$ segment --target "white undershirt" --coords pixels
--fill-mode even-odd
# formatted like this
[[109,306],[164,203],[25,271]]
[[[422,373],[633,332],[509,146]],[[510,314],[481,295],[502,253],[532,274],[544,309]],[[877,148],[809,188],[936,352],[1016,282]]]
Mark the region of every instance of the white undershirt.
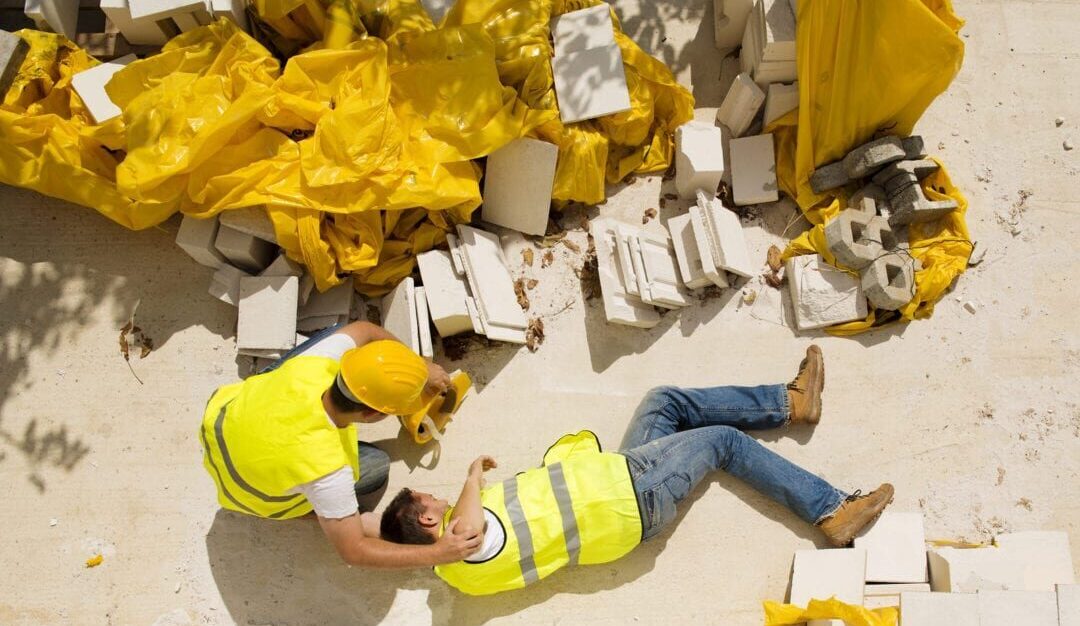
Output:
[[489,560],[494,557],[503,549],[506,539],[505,529],[497,516],[485,507],[484,512],[486,527],[484,533],[484,540],[482,545],[478,551],[464,561],[468,563],[479,563]]

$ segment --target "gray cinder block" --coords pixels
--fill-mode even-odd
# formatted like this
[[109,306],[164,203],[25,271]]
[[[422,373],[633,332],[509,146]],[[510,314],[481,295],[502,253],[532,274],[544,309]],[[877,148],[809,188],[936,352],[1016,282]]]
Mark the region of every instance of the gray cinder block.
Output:
[[924,141],[922,137],[917,135],[913,135],[903,139],[902,142],[906,160],[911,160],[920,159],[926,156]]
[[810,180],[811,187],[815,193],[821,193],[844,185],[848,183],[848,176],[843,161],[839,161],[817,168],[812,174]]
[[939,166],[932,160],[916,160],[892,163],[874,176],[874,183],[880,185],[885,189],[890,208],[889,223],[893,227],[915,223],[926,222],[941,218],[959,206],[954,200],[931,201],[927,199],[919,182],[937,170]]
[[881,214],[889,212],[886,193],[882,187],[873,183],[869,183],[861,188],[851,196],[848,203],[851,208],[855,208],[867,212],[869,208],[865,200],[870,200],[875,214]]
[[0,100],[4,96],[14,80],[29,50],[29,45],[20,37],[9,32],[0,30]]
[[860,270],[873,262],[895,243],[891,230],[885,220],[874,215],[855,209],[848,209],[843,211],[825,226],[825,235],[828,248],[840,264],[851,269]]
[[877,169],[890,163],[904,159],[905,155],[904,147],[900,138],[893,136],[887,136],[864,144],[854,149],[847,154],[843,161],[846,172],[849,179],[856,179],[868,176]]
[[914,267],[910,258],[898,254],[890,254],[880,257],[861,271],[861,285],[866,297],[875,308],[887,310],[896,310],[910,302],[914,295]]

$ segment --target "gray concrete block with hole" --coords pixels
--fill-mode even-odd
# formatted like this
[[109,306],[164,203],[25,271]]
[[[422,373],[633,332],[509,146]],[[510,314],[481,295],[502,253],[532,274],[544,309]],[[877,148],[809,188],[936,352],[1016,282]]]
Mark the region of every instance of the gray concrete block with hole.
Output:
[[938,167],[937,163],[931,160],[906,160],[891,163],[874,175],[871,181],[883,188],[890,199],[908,186],[914,185],[936,171]]
[[958,203],[952,199],[937,201],[932,201],[927,198],[921,186],[917,183],[901,190],[890,202],[891,210],[888,221],[891,226],[897,226],[934,221],[950,213],[958,208]]
[[859,179],[868,176],[878,169],[888,164],[905,158],[905,152],[901,139],[894,136],[887,136],[861,145],[849,152],[843,160],[845,170],[849,179]]
[[911,301],[914,296],[914,267],[911,259],[903,254],[888,254],[880,257],[861,271],[861,286],[867,299],[873,307],[886,310],[897,310]]
[[841,266],[855,270],[860,270],[873,262],[896,243],[887,222],[881,218],[856,209],[848,209],[843,211],[825,226],[826,245]]
[[913,135],[903,139],[902,143],[905,156],[905,160],[915,160],[920,159],[926,156],[925,146],[923,138],[917,135]]
[[811,174],[810,181],[812,190],[816,193],[821,193],[845,185],[849,180],[843,161],[838,161],[818,168]]

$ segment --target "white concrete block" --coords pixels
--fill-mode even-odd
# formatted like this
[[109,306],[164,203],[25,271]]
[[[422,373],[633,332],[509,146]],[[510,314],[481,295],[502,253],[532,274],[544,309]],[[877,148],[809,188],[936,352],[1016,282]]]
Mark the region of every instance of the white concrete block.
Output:
[[611,6],[605,2],[594,6],[562,14],[552,19],[550,28],[554,44],[554,53],[556,57],[572,53],[608,46],[615,44],[613,25],[610,14]]
[[407,277],[383,298],[381,303],[382,317],[382,326],[412,350],[418,354],[421,350],[415,298],[415,287],[412,277]]
[[216,269],[225,266],[227,262],[226,257],[215,248],[215,241],[220,227],[217,218],[200,219],[184,214],[175,240],[176,244],[195,260],[202,265]]
[[415,287],[414,296],[419,335],[420,354],[425,357],[432,358],[434,354],[430,328],[431,324],[428,307],[428,301],[424,287]]
[[605,314],[609,322],[645,328],[651,328],[659,322],[659,313],[651,306],[645,304],[639,299],[629,294],[624,285],[617,248],[618,231],[615,221],[599,218],[590,222],[590,229],[596,249],[599,278]]
[[703,201],[699,195],[699,206],[691,207],[689,214],[691,219],[691,226],[698,252],[698,256],[702,264],[702,270],[705,276],[715,285],[722,288],[729,287],[728,282],[723,270],[716,265],[714,248],[712,243],[709,229],[702,206],[708,206],[708,199]]
[[630,238],[640,232],[639,228],[630,226],[624,223],[615,221],[613,227],[616,233],[616,252],[618,256],[618,264],[623,288],[629,295],[640,297],[638,274],[633,263],[629,242]]
[[176,25],[181,32],[188,32],[196,29],[202,26],[202,25],[194,13],[179,13],[168,16]]
[[764,89],[764,88],[773,83],[789,83],[797,81],[798,77],[797,72],[797,65],[793,62],[773,62],[763,61],[752,71],[754,82]]
[[344,279],[342,283],[331,288],[324,292],[314,291],[304,305],[299,307],[296,315],[298,319],[332,316],[348,319],[350,315],[355,292],[353,279],[351,276]]
[[479,313],[479,309],[473,297],[469,296],[466,300],[466,305],[473,327],[473,331],[477,334],[485,334],[486,330]]
[[671,237],[680,275],[685,286],[690,289],[699,289],[712,283],[705,274],[695,238],[690,214],[685,214],[670,219],[667,224]]
[[867,312],[867,304],[858,278],[828,265],[820,255],[804,255],[790,258],[786,264],[786,272],[798,330],[812,330],[846,322],[865,319]]
[[264,206],[249,207],[222,211],[219,215],[220,224],[271,243],[278,244],[273,224]]
[[451,254],[445,251],[434,250],[418,255],[417,260],[420,274],[425,290],[430,315],[440,336],[448,337],[475,329],[469,314],[467,304],[468,294],[464,279],[455,273]]
[[214,19],[223,18],[230,19],[239,26],[242,30],[248,30],[248,21],[245,6],[245,0],[211,0],[211,9]]
[[485,326],[491,324],[524,330],[527,326],[527,319],[517,300],[513,284],[513,279],[507,266],[498,237],[490,233],[464,225],[458,225],[458,232],[466,274]]
[[567,124],[629,110],[631,106],[621,51],[616,43],[604,46],[554,57],[552,64],[556,94],[562,123]]
[[215,247],[229,262],[238,267],[256,273],[266,268],[276,258],[278,251],[277,246],[266,241],[228,227],[220,225],[215,241]]
[[707,203],[701,212],[713,253],[715,265],[724,270],[746,278],[752,277],[757,273],[758,265],[752,262],[747,248],[744,233],[738,216],[732,211],[726,208],[716,199],[707,199]]
[[714,125],[698,121],[691,121],[677,128],[675,133],[676,155],[675,184],[679,195],[685,198],[694,198],[698,189],[704,190],[710,195],[714,195],[725,172],[725,160],[722,130]]
[[739,46],[746,28],[747,21],[754,5],[753,0],[713,0],[714,12],[714,42],[717,49],[726,50]]
[[518,328],[512,328],[494,324],[485,324],[485,336],[492,340],[520,344],[526,344],[526,331]]
[[872,609],[887,607],[898,607],[900,603],[900,594],[907,592],[930,592],[930,587],[928,583],[913,583],[909,584],[867,584],[864,588],[864,599],[863,606]]
[[24,7],[24,13],[36,24],[38,29],[63,35],[73,41],[76,37],[79,8],[79,3],[75,0],[26,0]]
[[174,18],[178,15],[190,15],[196,12],[207,10],[206,0],[129,0],[131,18],[138,20],[146,18],[157,20],[168,18]]
[[[866,558],[866,551],[856,548],[847,549],[797,550],[795,554],[790,596],[790,603],[805,607],[811,599],[825,600],[834,596],[844,603],[862,605]],[[843,626],[842,620],[816,620],[806,623],[810,626]]]
[[785,61],[794,62],[796,58],[796,19],[788,0],[758,0],[754,8],[754,24],[758,31],[757,35],[760,47],[762,61]]
[[739,206],[777,201],[779,197],[776,174],[773,134],[766,134],[736,139],[732,139],[729,145],[731,156],[733,197],[735,204]]
[[153,45],[160,46],[167,42],[168,38],[165,32],[151,19],[136,20],[132,18],[128,0],[100,0],[100,7],[108,19],[121,33],[127,42],[134,45]]
[[456,236],[448,233],[447,236],[447,242],[451,254],[454,271],[459,275],[463,277],[465,276],[465,268],[460,245]]
[[900,610],[904,626],[979,626],[977,594],[963,593],[941,593],[909,592],[901,594]]
[[1019,583],[1021,577],[1015,570],[1016,564],[1011,562],[1005,551],[994,547],[965,549],[948,547],[941,547],[928,550],[928,560],[931,587],[936,592],[949,592],[972,593],[982,589],[991,590],[1004,590]]
[[244,277],[240,278],[237,349],[288,350],[296,346],[296,314],[299,282],[296,276],[274,276],[270,277]]
[[728,128],[731,132],[733,137],[740,137],[747,131],[760,110],[765,99],[765,94],[748,73],[739,73],[734,80],[717,113],[716,120]]
[[1058,618],[1060,626],[1080,626],[1080,585],[1076,584],[1070,584],[1066,585],[1060,584],[1056,586],[1057,594],[1057,598]]
[[630,239],[633,259],[640,260],[639,285],[642,300],[646,303],[671,309],[688,306],[692,302],[682,284],[670,240],[666,234],[642,230]]
[[551,143],[529,138],[521,138],[513,141],[488,155],[484,181],[482,219],[487,222],[529,234],[543,236],[546,231],[550,210],[552,190],[559,148]]
[[903,512],[885,511],[874,523],[866,528],[854,541],[855,547],[867,549],[866,581],[871,582],[904,583],[926,583],[928,579],[925,536],[922,513],[914,512]]
[[1006,551],[1019,568],[1020,584],[1008,589],[1038,591],[1053,591],[1057,584],[1075,584],[1074,571],[1068,534],[1062,531],[1028,531],[1003,534],[996,537],[995,542],[999,549]]
[[105,90],[105,86],[118,71],[137,59],[136,55],[131,54],[83,71],[72,76],[71,83],[73,88],[82,100],[94,120],[98,124],[102,124],[122,114],[121,110],[109,97]]
[[265,276],[294,276],[301,277],[304,273],[304,267],[288,258],[286,254],[282,253],[268,266],[258,275]]
[[240,279],[250,275],[230,265],[224,263],[212,275],[208,293],[218,299],[233,306],[238,306],[240,299],[239,293],[240,289]]
[[981,590],[977,593],[979,626],[1058,626],[1057,596],[1053,591],[997,591]]
[[766,96],[764,112],[764,125],[768,125],[799,106],[798,82],[790,84],[775,83],[769,84]]

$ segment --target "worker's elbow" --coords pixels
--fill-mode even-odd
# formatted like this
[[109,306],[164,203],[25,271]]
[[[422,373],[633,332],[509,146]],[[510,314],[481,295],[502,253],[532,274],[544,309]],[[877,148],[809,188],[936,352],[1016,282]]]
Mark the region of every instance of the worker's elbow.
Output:
[[363,549],[357,548],[348,548],[350,549],[338,550],[339,555],[343,562],[347,565],[355,567],[368,567],[370,564]]

